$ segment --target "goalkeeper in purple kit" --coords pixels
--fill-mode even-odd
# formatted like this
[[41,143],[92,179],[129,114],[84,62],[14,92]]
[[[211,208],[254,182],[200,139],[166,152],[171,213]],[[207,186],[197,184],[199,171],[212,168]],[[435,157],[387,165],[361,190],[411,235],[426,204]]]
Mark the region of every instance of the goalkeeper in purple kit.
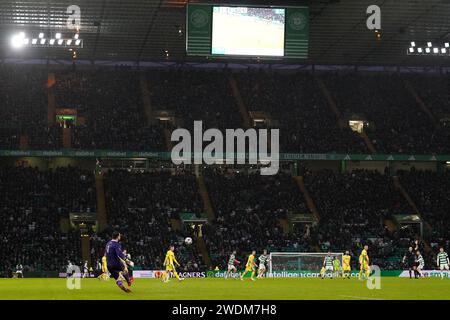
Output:
[[131,286],[131,281],[129,275],[126,261],[126,257],[123,252],[121,246],[119,242],[121,239],[121,234],[115,231],[112,235],[112,239],[107,243],[105,253],[106,258],[107,262],[107,268],[111,275],[115,280],[120,289],[128,293],[132,291],[123,284],[123,280],[125,280],[128,286]]

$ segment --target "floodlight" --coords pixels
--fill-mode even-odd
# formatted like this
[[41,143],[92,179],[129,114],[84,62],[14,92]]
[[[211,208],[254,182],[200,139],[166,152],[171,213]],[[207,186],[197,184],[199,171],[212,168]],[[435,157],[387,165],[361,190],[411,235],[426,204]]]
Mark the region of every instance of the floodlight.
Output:
[[23,46],[24,42],[25,35],[24,32],[21,32],[15,35],[11,38],[11,44],[13,48],[19,48]]

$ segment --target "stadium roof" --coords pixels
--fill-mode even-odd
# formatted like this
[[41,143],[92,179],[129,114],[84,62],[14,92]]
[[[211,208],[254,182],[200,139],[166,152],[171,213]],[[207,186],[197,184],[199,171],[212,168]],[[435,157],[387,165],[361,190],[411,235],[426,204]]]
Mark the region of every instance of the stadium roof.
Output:
[[[56,32],[67,33],[66,23],[68,15],[66,11],[68,6],[75,4],[81,8],[81,23],[80,36],[84,42],[84,47],[77,50],[78,59],[89,60],[145,61],[166,60],[199,60],[185,57],[185,11],[187,0],[57,0],[53,1],[41,0],[1,0],[0,5],[0,59],[9,58],[32,58],[71,59],[71,54],[68,49],[54,48],[28,48],[21,50],[13,50],[10,45],[11,36],[16,32],[23,31],[29,34],[37,34],[41,32]],[[407,56],[406,52],[412,40],[418,43],[450,41],[450,0],[308,0],[303,1],[271,1],[270,4],[305,4],[310,6],[310,51],[308,60],[299,60],[294,63],[323,64],[392,65],[431,66],[450,66],[450,56]],[[381,40],[377,40],[374,31],[369,31],[366,27],[366,8],[375,3],[381,7]],[[243,0],[243,2],[254,5],[255,1]],[[224,3],[225,1],[212,0],[211,3]],[[225,3],[237,3],[231,0]],[[170,55],[167,59],[166,49]]]

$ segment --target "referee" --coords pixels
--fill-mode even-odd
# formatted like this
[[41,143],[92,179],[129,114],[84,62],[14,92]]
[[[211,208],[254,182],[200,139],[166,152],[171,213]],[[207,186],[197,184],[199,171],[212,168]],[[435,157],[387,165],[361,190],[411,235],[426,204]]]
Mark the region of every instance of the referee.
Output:
[[402,262],[404,266],[405,269],[409,271],[410,280],[411,278],[412,280],[412,275],[413,269],[415,262],[415,256],[412,245],[410,246],[403,257]]

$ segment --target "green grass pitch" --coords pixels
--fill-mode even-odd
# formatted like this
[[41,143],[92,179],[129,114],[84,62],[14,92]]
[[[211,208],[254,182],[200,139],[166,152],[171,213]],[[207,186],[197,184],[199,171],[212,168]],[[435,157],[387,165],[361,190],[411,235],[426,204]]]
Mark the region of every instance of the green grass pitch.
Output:
[[172,279],[169,283],[163,283],[158,279],[136,279],[132,287],[133,292],[128,295],[115,286],[114,280],[106,281],[101,281],[97,279],[81,279],[81,290],[68,290],[66,284],[66,279],[46,279],[42,278],[26,279],[0,279],[0,299],[36,299],[93,300],[127,299],[138,300],[144,299],[163,300],[231,299],[258,300],[270,299],[281,300],[317,299],[362,300],[406,299],[441,299],[450,300],[450,279],[429,278],[419,279],[384,277],[381,281],[381,290],[368,290],[365,282],[361,282],[356,279],[323,279],[311,278],[295,279],[291,278],[277,279],[262,279],[252,282],[248,279],[242,282],[238,280],[213,278],[195,279],[191,278],[181,282]]

